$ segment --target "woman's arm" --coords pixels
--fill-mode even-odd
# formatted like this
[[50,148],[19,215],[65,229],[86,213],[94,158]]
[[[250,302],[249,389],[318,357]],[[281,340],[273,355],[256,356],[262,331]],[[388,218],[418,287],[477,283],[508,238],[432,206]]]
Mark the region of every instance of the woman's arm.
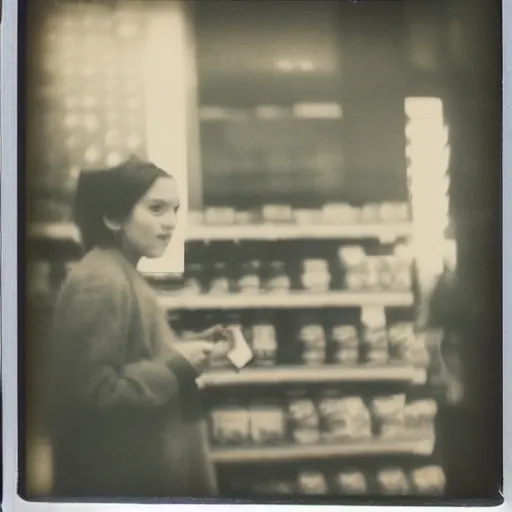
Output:
[[57,313],[57,329],[61,344],[67,355],[64,359],[69,362],[74,371],[71,377],[79,400],[88,405],[101,408],[126,407],[156,408],[178,398],[180,385],[197,378],[197,373],[191,364],[178,352],[171,352],[159,359],[145,359],[128,364],[124,363],[126,355],[132,309],[130,287],[124,276],[107,270],[70,284],[61,296]]

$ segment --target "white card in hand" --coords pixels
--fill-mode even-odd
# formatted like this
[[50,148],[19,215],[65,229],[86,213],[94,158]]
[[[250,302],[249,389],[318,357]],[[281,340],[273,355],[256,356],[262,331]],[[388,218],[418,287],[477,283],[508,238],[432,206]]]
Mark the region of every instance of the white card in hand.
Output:
[[230,332],[232,336],[233,345],[230,351],[227,356],[231,363],[239,370],[246,366],[253,358],[253,353],[250,347],[244,337],[241,329],[235,327],[230,329]]

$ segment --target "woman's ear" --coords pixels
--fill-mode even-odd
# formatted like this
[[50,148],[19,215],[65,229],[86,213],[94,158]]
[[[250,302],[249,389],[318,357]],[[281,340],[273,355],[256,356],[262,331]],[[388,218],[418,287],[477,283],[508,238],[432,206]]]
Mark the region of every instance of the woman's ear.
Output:
[[121,229],[122,227],[122,223],[118,220],[108,217],[103,217],[103,221],[105,225],[108,229],[114,233],[118,233]]

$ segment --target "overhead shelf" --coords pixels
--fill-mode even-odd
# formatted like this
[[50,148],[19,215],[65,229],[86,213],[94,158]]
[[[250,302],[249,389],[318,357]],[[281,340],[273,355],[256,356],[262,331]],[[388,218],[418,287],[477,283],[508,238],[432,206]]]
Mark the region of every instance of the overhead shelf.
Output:
[[162,306],[167,309],[206,310],[225,310],[262,308],[273,309],[283,309],[306,308],[379,306],[386,307],[411,307],[414,303],[413,293],[409,291],[363,292],[339,291],[333,291],[320,294],[316,293],[297,291],[286,293],[261,293],[252,295],[235,293],[223,295],[183,295],[172,293],[166,294],[162,292],[159,296],[159,300]]
[[28,230],[28,236],[31,238],[41,238],[64,242],[69,241],[79,243],[80,241],[80,236],[77,228],[74,224],[65,222],[50,222],[48,223],[34,223],[29,225]]
[[[384,242],[393,241],[401,237],[408,237],[411,233],[411,223],[389,223],[369,224],[361,223],[359,224],[343,224],[337,225],[331,224],[307,225],[287,224],[279,225],[273,224],[251,225],[216,226],[194,226],[187,229],[185,235],[187,241],[265,241],[315,239],[321,240],[332,239],[378,239]],[[66,241],[70,240],[78,243],[80,239],[79,233],[75,225],[71,223],[37,223],[31,225],[29,229],[29,236],[33,238],[46,238],[58,241]]]
[[201,376],[201,384],[207,387],[223,387],[247,385],[274,385],[291,383],[295,384],[314,383],[361,382],[391,382],[420,383],[426,380],[426,370],[405,365],[389,365],[385,366],[365,365],[351,366],[334,364],[315,367],[301,366],[285,366],[269,368],[246,368],[238,373],[231,370],[213,370]]
[[246,463],[291,462],[305,460],[309,461],[358,456],[378,456],[407,455],[428,456],[432,454],[436,438],[431,437],[390,440],[372,439],[346,442],[338,444],[321,444],[277,446],[260,446],[236,448],[216,448],[211,451],[214,462],[218,464]]
[[273,224],[251,225],[219,226],[195,226],[187,230],[186,236],[188,241],[227,241],[231,240],[246,241],[266,241],[312,239],[372,239],[393,240],[400,237],[410,236],[412,227],[409,223],[395,224],[382,223],[378,224],[361,224],[346,224],[332,225],[328,224],[308,225],[285,224],[279,225]]

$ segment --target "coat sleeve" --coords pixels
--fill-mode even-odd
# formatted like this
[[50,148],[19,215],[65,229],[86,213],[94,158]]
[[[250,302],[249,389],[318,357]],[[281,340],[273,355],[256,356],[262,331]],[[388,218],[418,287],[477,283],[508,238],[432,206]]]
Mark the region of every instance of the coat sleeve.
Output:
[[75,384],[74,388],[79,400],[86,405],[102,409],[134,407],[150,409],[165,405],[174,400],[179,400],[179,389],[197,377],[195,370],[183,356],[175,351],[169,353],[158,359],[143,359],[132,363],[124,364],[127,346],[131,314],[131,300],[130,285],[122,275],[115,278],[111,274],[89,277],[80,281],[79,286],[72,286],[61,297],[57,321],[60,325],[60,337],[68,349],[66,359],[74,370],[71,377]]

